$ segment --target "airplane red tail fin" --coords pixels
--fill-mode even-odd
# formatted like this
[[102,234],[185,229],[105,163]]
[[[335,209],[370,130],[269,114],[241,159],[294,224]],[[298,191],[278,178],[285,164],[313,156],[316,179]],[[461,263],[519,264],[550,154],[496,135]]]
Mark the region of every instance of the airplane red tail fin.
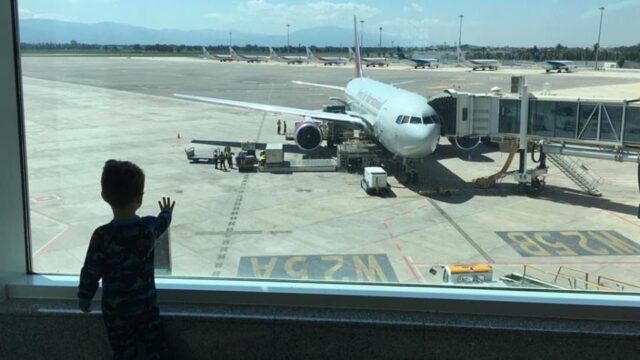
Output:
[[357,78],[363,77],[362,63],[361,58],[361,54],[359,41],[358,36],[357,21],[355,15],[354,18],[354,26],[355,48],[354,46],[355,51],[354,56],[355,56],[356,76]]

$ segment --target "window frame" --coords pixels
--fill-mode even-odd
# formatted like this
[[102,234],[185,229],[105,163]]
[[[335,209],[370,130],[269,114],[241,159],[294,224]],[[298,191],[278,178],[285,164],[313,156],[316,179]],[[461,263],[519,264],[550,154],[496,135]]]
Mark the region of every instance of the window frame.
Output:
[[[305,282],[262,280],[157,278],[160,302],[219,303],[242,305],[259,305],[329,307],[335,308],[439,312],[461,314],[508,315],[531,317],[549,317],[565,319],[584,319],[628,321],[640,318],[640,294],[510,289],[465,286],[457,287],[426,285],[396,285]],[[0,219],[3,229],[3,236],[0,242],[0,300],[6,296],[11,298],[76,299],[78,276],[47,275],[33,274],[31,264],[27,166],[19,45],[17,0],[0,2],[0,27],[10,27],[10,31],[0,31],[0,46],[0,60],[0,94],[8,94],[0,99],[0,104],[6,105],[6,121],[0,125],[0,157],[6,156],[11,160],[6,169],[7,178],[17,178],[12,187],[0,186],[0,198],[7,200],[0,203]]]

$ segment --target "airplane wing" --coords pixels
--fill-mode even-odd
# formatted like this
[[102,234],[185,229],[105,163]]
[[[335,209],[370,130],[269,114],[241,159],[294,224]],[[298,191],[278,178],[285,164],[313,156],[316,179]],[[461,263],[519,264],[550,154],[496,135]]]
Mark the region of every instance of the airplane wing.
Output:
[[345,89],[344,87],[329,85],[313,83],[304,82],[300,81],[292,81],[292,83],[300,85],[308,86],[325,88],[343,91],[345,91]]
[[235,107],[257,110],[262,111],[280,113],[297,115],[325,121],[329,121],[343,123],[365,129],[369,128],[370,124],[366,119],[353,115],[338,113],[330,113],[317,110],[311,110],[287,107],[263,104],[245,102],[230,100],[187,95],[179,94],[174,94],[174,97],[182,99]]

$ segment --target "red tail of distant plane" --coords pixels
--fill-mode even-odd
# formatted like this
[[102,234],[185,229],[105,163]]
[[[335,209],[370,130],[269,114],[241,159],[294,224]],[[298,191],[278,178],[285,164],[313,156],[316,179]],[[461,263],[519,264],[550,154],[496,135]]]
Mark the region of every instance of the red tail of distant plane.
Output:
[[360,78],[363,77],[362,63],[361,58],[360,46],[358,37],[357,22],[355,15],[354,17],[354,22],[355,50],[355,59],[356,73],[356,77]]

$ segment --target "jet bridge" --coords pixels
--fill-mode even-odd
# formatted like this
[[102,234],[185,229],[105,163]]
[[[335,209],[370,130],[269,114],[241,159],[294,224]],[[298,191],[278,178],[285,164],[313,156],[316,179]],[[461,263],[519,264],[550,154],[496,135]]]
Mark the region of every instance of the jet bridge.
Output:
[[561,96],[535,95],[529,93],[524,77],[513,77],[511,93],[504,93],[497,89],[489,93],[472,93],[449,90],[442,95],[430,100],[430,104],[439,114],[442,119],[442,135],[457,139],[478,139],[482,137],[489,137],[494,141],[517,140],[521,159],[518,182],[531,185],[537,173],[543,175],[543,171],[526,170],[526,154],[532,144],[539,145],[543,153],[568,176],[589,193],[593,195],[600,195],[595,187],[600,180],[590,177],[588,173],[584,173],[584,167],[575,165],[568,160],[563,160],[561,155],[638,162],[640,167],[640,99],[585,98]]
[[[640,151],[640,99],[629,100],[623,99],[604,99],[550,96],[536,96],[528,94],[527,137],[529,141],[543,140],[550,142],[581,145],[595,147],[606,147],[630,151]],[[520,126],[522,102],[519,94],[505,94],[497,92],[485,94],[458,92],[449,89],[446,95],[432,99],[430,103],[443,119],[443,136],[470,137],[518,138],[520,134]]]

